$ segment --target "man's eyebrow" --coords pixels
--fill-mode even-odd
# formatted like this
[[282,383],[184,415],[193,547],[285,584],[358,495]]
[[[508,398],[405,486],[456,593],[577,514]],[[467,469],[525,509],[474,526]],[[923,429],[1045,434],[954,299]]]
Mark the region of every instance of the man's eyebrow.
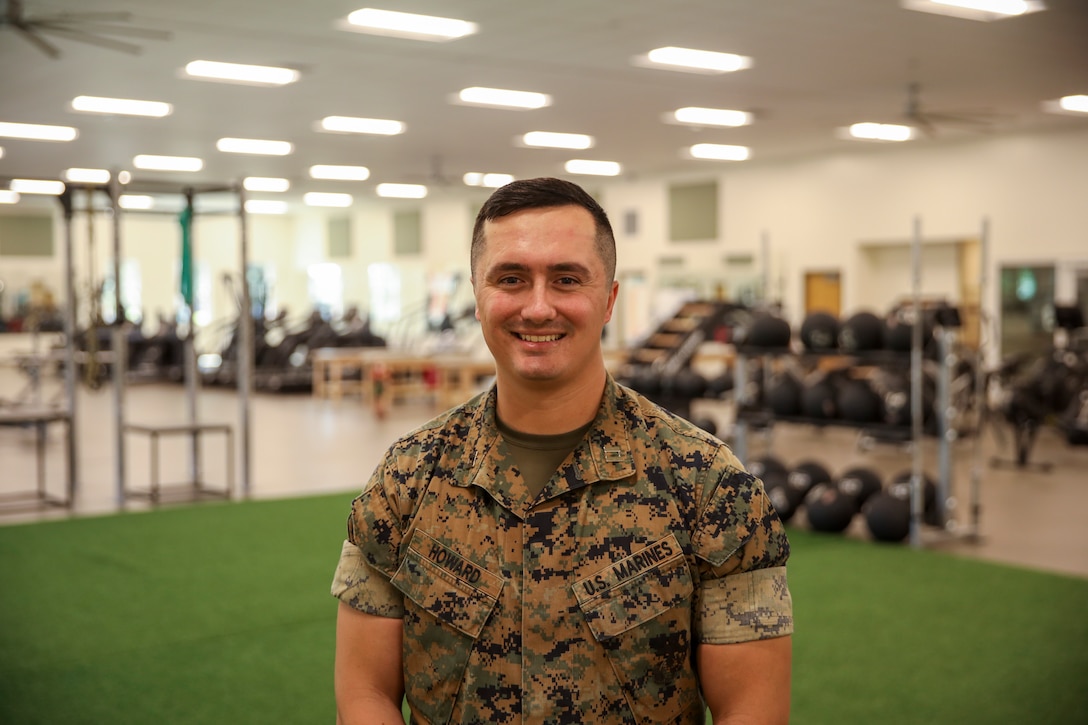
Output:
[[[591,273],[587,266],[574,262],[564,262],[547,266],[548,271],[554,273],[575,273],[583,276],[587,276]],[[495,265],[488,270],[489,275],[503,274],[514,272],[529,272],[529,266],[516,262],[503,262]]]

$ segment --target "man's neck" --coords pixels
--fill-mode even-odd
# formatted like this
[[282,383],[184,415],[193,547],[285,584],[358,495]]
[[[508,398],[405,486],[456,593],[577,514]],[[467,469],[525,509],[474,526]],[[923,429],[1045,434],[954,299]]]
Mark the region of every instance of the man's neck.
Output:
[[497,377],[498,413],[505,425],[522,432],[538,435],[553,435],[571,431],[592,421],[598,411],[606,380],[606,372],[603,365],[591,374],[584,375],[578,384],[555,389],[546,386],[512,382],[499,373]]

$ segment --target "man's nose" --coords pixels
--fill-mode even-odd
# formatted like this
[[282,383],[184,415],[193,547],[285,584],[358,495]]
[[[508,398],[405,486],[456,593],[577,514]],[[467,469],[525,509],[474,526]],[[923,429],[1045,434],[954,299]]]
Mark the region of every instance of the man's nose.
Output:
[[522,316],[528,320],[547,320],[553,318],[555,314],[555,309],[552,296],[554,294],[547,284],[534,284],[528,292],[526,301],[522,311]]

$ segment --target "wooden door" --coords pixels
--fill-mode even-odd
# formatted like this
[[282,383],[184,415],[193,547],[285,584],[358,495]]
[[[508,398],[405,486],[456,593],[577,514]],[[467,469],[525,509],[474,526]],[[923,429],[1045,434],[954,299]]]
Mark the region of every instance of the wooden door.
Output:
[[806,315],[813,312],[826,312],[839,318],[841,312],[841,277],[839,271],[821,271],[819,272],[806,272],[804,283],[805,311]]

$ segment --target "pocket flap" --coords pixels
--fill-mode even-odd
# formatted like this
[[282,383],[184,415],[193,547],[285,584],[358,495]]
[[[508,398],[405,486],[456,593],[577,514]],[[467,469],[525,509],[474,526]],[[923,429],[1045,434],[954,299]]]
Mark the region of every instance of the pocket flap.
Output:
[[655,618],[673,607],[684,605],[690,601],[694,588],[692,577],[682,550],[673,534],[616,562],[576,583],[574,589],[584,615],[596,639],[602,641],[614,637]]
[[414,534],[403,559],[391,581],[407,598],[442,621],[473,638],[478,636],[496,604],[503,585],[502,579],[461,556],[424,532],[417,530]]

